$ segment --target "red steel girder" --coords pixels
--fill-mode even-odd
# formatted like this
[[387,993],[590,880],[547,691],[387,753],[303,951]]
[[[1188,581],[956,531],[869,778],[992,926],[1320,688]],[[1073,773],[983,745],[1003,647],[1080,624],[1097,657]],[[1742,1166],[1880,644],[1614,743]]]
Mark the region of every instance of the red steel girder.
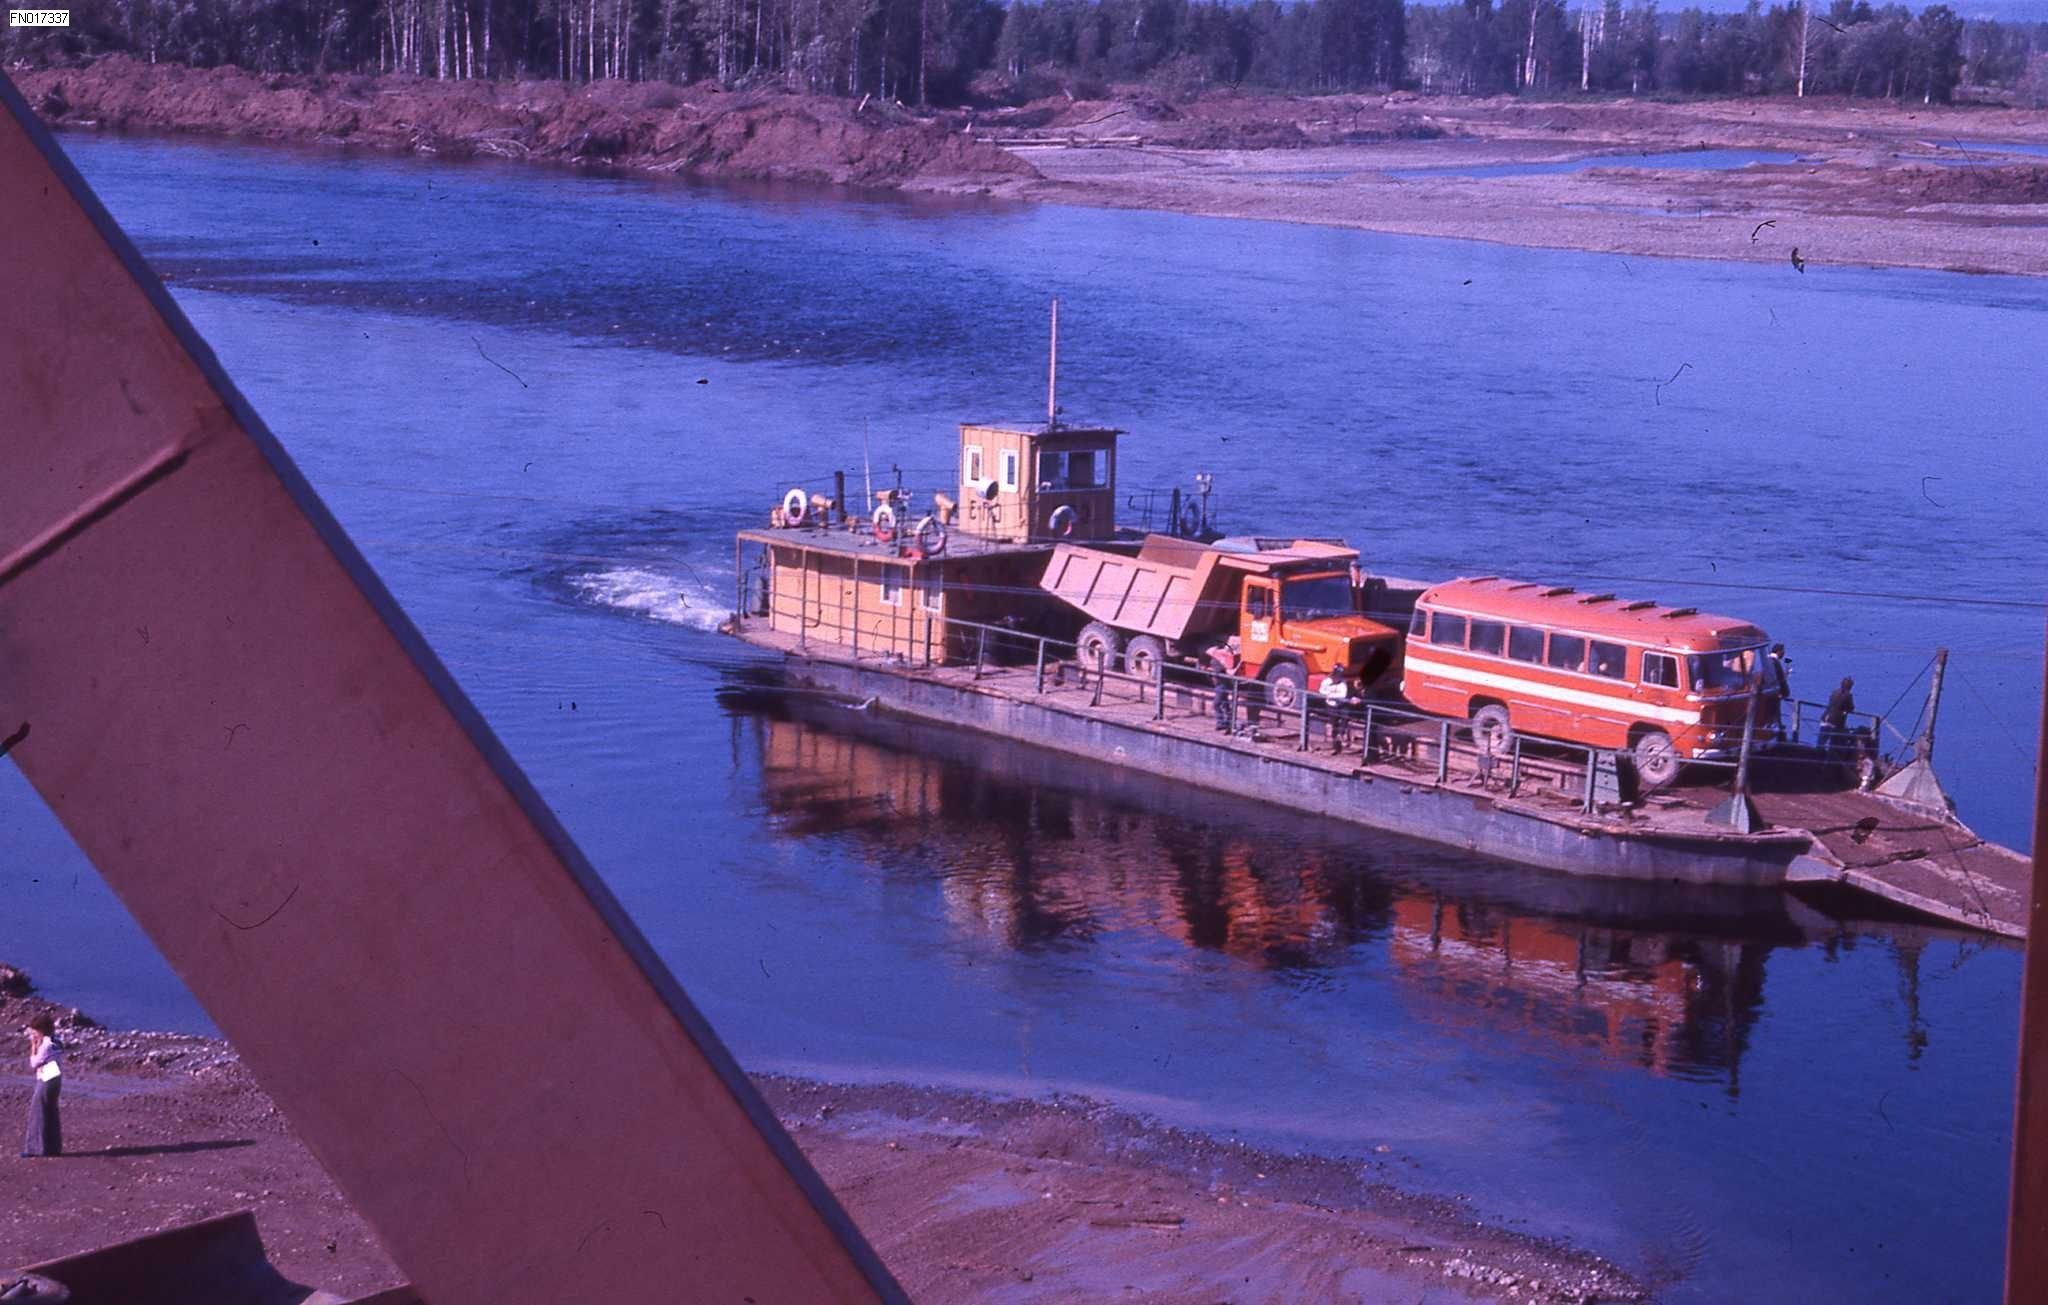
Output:
[[435,1305],[895,1300],[901,1293],[689,1000],[15,90],[0,76],[0,725],[19,766],[217,1023],[424,1296]]

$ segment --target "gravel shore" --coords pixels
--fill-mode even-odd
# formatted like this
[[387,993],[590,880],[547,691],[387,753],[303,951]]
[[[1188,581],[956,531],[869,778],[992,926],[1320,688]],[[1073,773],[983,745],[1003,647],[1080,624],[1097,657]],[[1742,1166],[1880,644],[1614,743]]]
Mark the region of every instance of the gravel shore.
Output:
[[[1644,1285],[1598,1256],[1482,1224],[1463,1201],[1413,1195],[1391,1181],[1403,1162],[1386,1154],[1348,1159],[1279,1154],[1160,1125],[1090,1100],[1067,1097],[1023,1100],[904,1085],[854,1086],[764,1075],[755,1080],[796,1140],[914,1299],[925,1301],[1120,1299],[1143,1301],[1443,1300],[1620,1301],[1644,1299]],[[13,1028],[38,1011],[52,1013],[67,1044],[64,1159],[0,1158],[10,1199],[0,1211],[0,1266],[31,1264],[214,1214],[253,1208],[274,1263],[294,1280],[344,1293],[365,1293],[403,1281],[376,1239],[224,1041],[188,1035],[104,1030],[76,1011],[0,987],[0,1021]],[[27,1099],[29,1076],[13,1069],[0,1077],[0,1117],[19,1118]]]

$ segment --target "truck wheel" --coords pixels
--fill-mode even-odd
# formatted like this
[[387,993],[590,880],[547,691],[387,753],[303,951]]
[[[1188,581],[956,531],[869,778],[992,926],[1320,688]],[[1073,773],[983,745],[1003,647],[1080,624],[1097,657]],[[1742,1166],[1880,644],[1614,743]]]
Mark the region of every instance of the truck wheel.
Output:
[[1297,712],[1307,691],[1307,673],[1299,663],[1286,661],[1273,664],[1265,674],[1265,697],[1269,706],[1282,713]]
[[1124,650],[1124,669],[1129,675],[1150,681],[1158,666],[1166,661],[1165,645],[1156,637],[1148,635],[1133,635]]
[[1088,671],[1117,670],[1121,662],[1122,638],[1114,628],[1102,622],[1091,622],[1082,629],[1076,643],[1078,660]]
[[1678,776],[1682,761],[1668,734],[1661,730],[1652,729],[1644,732],[1636,739],[1633,749],[1634,763],[1640,785],[1644,791],[1653,791],[1669,786]]
[[1472,714],[1471,723],[1472,738],[1477,751],[1484,757],[1497,757],[1511,754],[1514,744],[1514,735],[1508,711],[1502,706],[1489,704],[1481,707]]

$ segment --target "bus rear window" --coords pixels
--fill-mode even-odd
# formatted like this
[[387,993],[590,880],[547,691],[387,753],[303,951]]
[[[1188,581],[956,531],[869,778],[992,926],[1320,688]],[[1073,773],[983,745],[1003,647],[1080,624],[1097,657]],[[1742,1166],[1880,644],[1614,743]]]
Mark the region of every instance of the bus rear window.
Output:
[[1433,617],[1430,642],[1435,645],[1459,647],[1464,646],[1466,621],[1464,617],[1438,612]]
[[1473,651],[1498,656],[1503,653],[1506,641],[1507,627],[1501,622],[1474,620],[1469,625],[1470,647]]
[[1540,663],[1543,657],[1545,636],[1542,630],[1519,626],[1511,628],[1508,643],[1508,655],[1511,659],[1531,663]]
[[1584,666],[1587,641],[1581,637],[1551,633],[1546,664],[1552,668],[1577,671]]
[[1590,643],[1590,669],[1593,674],[1612,679],[1625,679],[1626,659],[1626,650],[1622,645],[1598,641]]

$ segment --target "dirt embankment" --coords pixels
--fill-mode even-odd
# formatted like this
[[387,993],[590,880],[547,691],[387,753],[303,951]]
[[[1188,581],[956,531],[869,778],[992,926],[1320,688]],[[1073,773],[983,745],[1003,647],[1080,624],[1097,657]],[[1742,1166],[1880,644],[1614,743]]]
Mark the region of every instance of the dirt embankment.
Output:
[[[1465,1298],[1541,1303],[1642,1300],[1642,1286],[1611,1264],[1582,1252],[1481,1224],[1461,1202],[1409,1195],[1387,1180],[1405,1163],[1391,1154],[1355,1161],[1278,1154],[1157,1125],[1084,1099],[1014,1100],[896,1085],[853,1087],[781,1077],[756,1078],[783,1123],[914,1300],[929,1302],[1072,1300],[1354,1301]],[[293,1280],[353,1295],[399,1284],[402,1274],[225,1043],[195,1036],[106,1031],[71,1009],[35,998],[0,965],[0,1030],[12,1031],[39,1011],[54,1015],[67,1048],[63,1105],[66,1157],[27,1161],[0,1147],[0,1269],[34,1263],[236,1209],[253,1208],[272,1261]],[[29,1093],[25,1055],[0,1072],[0,1121],[19,1121]]]
[[111,56],[85,66],[14,73],[16,84],[45,120],[58,125],[213,133],[270,140],[346,143],[454,157],[489,156],[564,162],[662,173],[955,192],[1003,191],[1037,176],[1031,165],[942,122],[917,119],[892,106],[775,92],[728,92],[715,85],[603,82],[575,88],[558,82],[444,82],[405,76],[262,76],[233,68],[196,69]]

